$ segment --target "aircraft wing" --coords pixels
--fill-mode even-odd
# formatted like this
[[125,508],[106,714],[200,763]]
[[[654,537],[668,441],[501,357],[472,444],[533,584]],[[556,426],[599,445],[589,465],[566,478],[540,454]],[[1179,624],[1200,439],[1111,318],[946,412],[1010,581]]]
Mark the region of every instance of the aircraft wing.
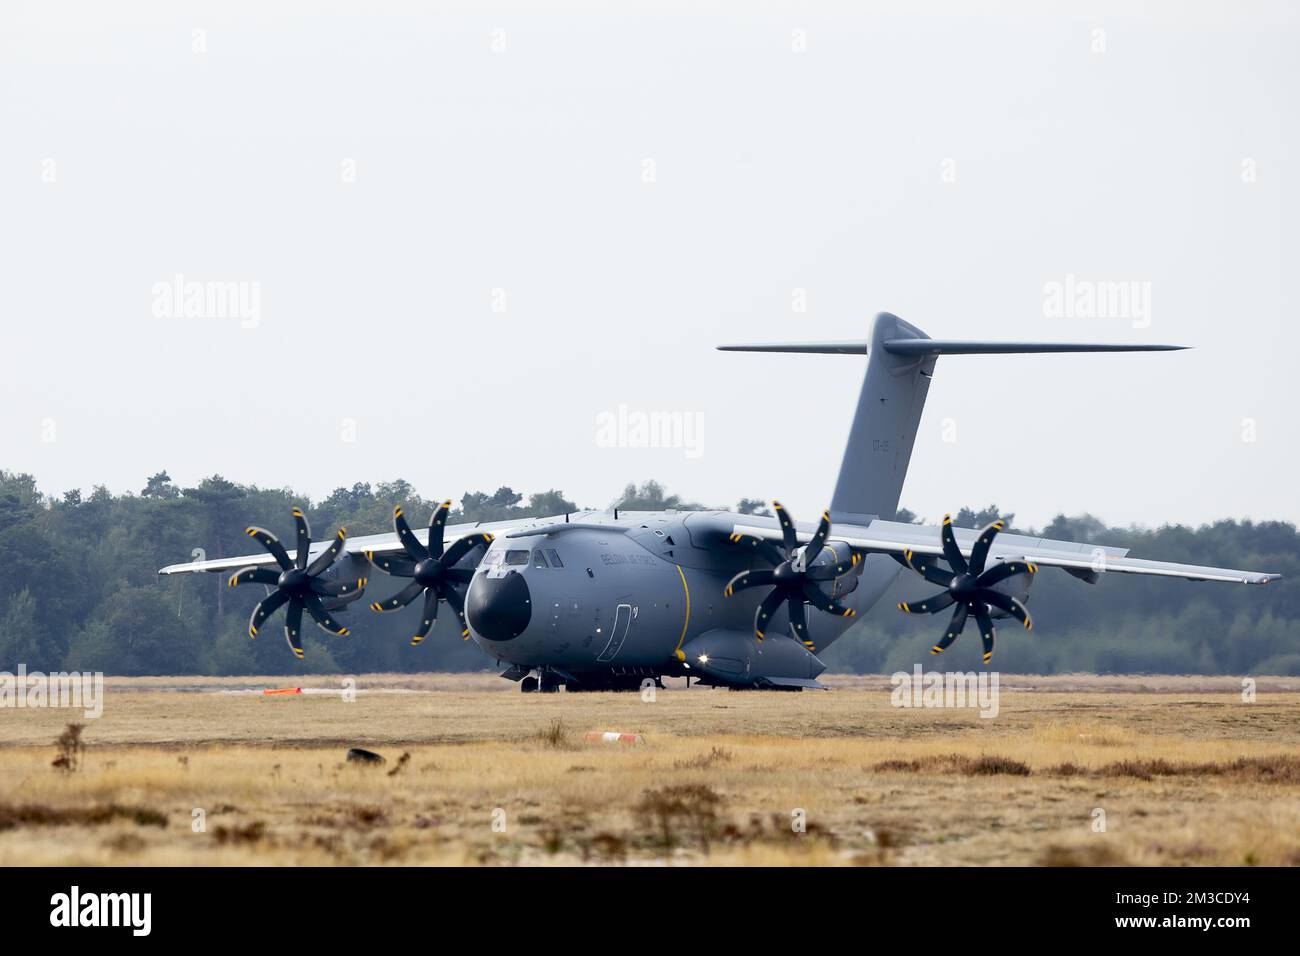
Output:
[[[1198,581],[1217,581],[1262,585],[1279,578],[1280,574],[1163,562],[1129,557],[1127,549],[1101,546],[1015,534],[1003,533],[997,536],[989,553],[990,560],[1022,559],[1037,565],[1060,567],[1080,577],[1091,580],[1103,573],[1114,572],[1172,577]],[[836,524],[829,538],[864,552],[903,556],[908,552],[923,556],[942,556],[941,527],[876,520],[867,525]],[[734,516],[741,519],[732,523],[732,532],[781,543],[780,528],[760,526],[744,516]],[[977,530],[954,528],[955,539],[963,555],[968,557],[979,535]],[[796,531],[801,544],[812,538],[811,528]]]
[[[158,570],[161,575],[195,572],[218,572],[247,567],[274,564],[274,559],[269,552],[262,550],[257,553],[243,556],[209,559],[171,565]],[[444,547],[448,547],[455,541],[469,534],[486,532],[496,536],[536,522],[549,522],[557,519],[529,517],[511,521],[465,523],[447,526],[444,530]],[[346,539],[344,554],[386,553],[402,551],[403,547],[396,534],[392,532]],[[313,558],[327,548],[333,540],[331,536],[314,543],[309,550],[309,558]],[[428,546],[428,527],[412,529],[418,540]],[[292,561],[296,555],[296,550],[289,547],[286,541],[286,551]]]

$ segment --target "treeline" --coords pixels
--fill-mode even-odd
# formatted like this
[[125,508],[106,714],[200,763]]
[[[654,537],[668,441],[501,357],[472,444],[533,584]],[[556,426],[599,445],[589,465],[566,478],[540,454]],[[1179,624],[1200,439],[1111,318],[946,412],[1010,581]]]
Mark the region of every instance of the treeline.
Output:
[[[471,642],[462,641],[453,616],[444,608],[434,632],[418,649],[408,645],[420,604],[383,616],[367,611],[370,596],[386,597],[404,584],[373,568],[366,598],[342,617],[353,627],[350,637],[327,635],[309,623],[303,630],[306,662],[295,661],[284,643],[280,614],[255,642],[247,634],[247,617],[264,592],[256,587],[227,588],[225,574],[185,574],[159,578],[156,570],[165,565],[260,551],[243,532],[249,524],[267,528],[287,542],[293,541],[292,507],[304,506],[317,541],[346,526],[350,537],[391,531],[393,505],[402,504],[413,524],[424,524],[440,501],[423,497],[405,480],[341,487],[316,503],[292,491],[237,484],[215,474],[192,487],[177,487],[165,471],[149,477],[138,494],[114,495],[102,486],[52,497],[41,493],[31,475],[0,472],[0,670],[13,671],[20,662],[30,670],[100,670],[110,674],[211,674],[473,670],[493,663]],[[503,486],[493,492],[466,492],[450,513],[449,523],[499,520],[580,510],[555,489],[525,496]],[[627,486],[622,495],[597,507],[700,509],[704,506],[670,494],[655,481]]]
[[[380,617],[359,606],[347,612],[353,635],[339,638],[305,627],[306,662],[293,660],[280,633],[279,619],[255,642],[246,635],[247,616],[263,592],[255,587],[227,588],[224,575],[192,574],[158,578],[162,565],[257,551],[242,530],[256,523],[291,541],[293,505],[304,506],[318,541],[344,525],[351,536],[390,531],[392,507],[400,502],[415,522],[425,522],[438,502],[423,498],[407,481],[353,484],[315,503],[287,489],[263,489],[212,476],[192,487],[178,488],[164,471],[149,478],[138,494],[113,495],[103,487],[51,496],[41,493],[30,475],[0,473],[0,670],[100,670],[112,674],[206,674],[474,670],[493,664],[473,643],[462,641],[451,615],[444,613],[429,640],[413,649],[407,643],[418,607]],[[1044,673],[1072,671],[1300,674],[1300,549],[1294,525],[1278,522],[1222,522],[1198,528],[1114,529],[1088,516],[1058,519],[1033,534],[1128,547],[1136,554],[1181,562],[1278,571],[1288,577],[1264,588],[1111,575],[1093,587],[1053,569],[1040,574],[1030,599],[1035,631],[1003,625],[997,663],[1001,670]],[[933,660],[925,653],[943,626],[943,618],[917,620],[895,610],[896,601],[934,590],[908,572],[879,605],[823,656],[834,670],[868,672],[890,671]],[[557,489],[524,495],[505,487],[462,495],[449,521],[488,521],[580,510]],[[598,507],[700,509],[702,504],[680,498],[653,481],[631,486]],[[979,638],[972,628],[946,656],[945,666],[977,667]],[[401,587],[375,568],[368,593],[380,598]],[[979,527],[998,511],[962,511],[958,525]],[[734,509],[761,514],[764,502],[743,498]]]

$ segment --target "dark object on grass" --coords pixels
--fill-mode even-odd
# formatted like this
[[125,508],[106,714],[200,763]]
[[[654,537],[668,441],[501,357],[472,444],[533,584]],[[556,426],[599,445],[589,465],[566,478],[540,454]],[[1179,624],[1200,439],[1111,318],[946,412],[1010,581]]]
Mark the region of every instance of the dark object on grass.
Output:
[[69,773],[77,771],[81,765],[85,749],[85,744],[81,737],[85,724],[69,723],[55,742],[58,749],[58,754],[52,762],[54,768]]
[[388,771],[388,776],[395,776],[408,764],[411,758],[409,751],[404,751],[398,759],[394,767]]
[[360,748],[352,748],[347,751],[346,760],[350,763],[377,764],[381,764],[385,762],[385,758],[377,753]]

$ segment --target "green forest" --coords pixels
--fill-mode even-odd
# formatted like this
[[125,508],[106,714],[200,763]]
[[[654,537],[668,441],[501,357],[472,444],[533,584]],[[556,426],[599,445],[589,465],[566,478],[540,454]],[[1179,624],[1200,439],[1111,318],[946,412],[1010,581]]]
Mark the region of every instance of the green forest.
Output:
[[[138,494],[114,495],[102,486],[51,496],[40,491],[29,474],[0,474],[0,670],[99,670],[109,674],[270,674],[487,669],[493,663],[444,616],[421,647],[407,643],[415,607],[392,615],[369,615],[362,606],[347,613],[355,628],[345,639],[305,629],[306,661],[294,660],[276,628],[255,642],[247,636],[247,618],[262,592],[255,588],[227,588],[224,574],[157,576],[162,565],[256,551],[243,529],[253,523],[291,540],[293,505],[305,508],[318,541],[345,525],[350,536],[390,531],[392,507],[400,502],[416,524],[426,519],[436,505],[404,481],[353,484],[315,502],[288,489],[265,489],[212,476],[191,487],[177,487],[165,471],[147,478]],[[1226,520],[1199,527],[1110,528],[1091,516],[1058,517],[1042,529],[1016,528],[1014,515],[994,507],[961,510],[956,524],[976,528],[1000,516],[1017,532],[1128,548],[1138,557],[1279,572],[1286,577],[1263,588],[1111,574],[1092,586],[1053,568],[1038,575],[1029,600],[1036,628],[1001,627],[995,665],[1006,673],[1089,673],[1300,674],[1300,549],[1294,524]],[[822,656],[833,672],[886,673],[934,660],[927,653],[944,622],[902,615],[895,602],[934,591],[917,576],[904,572],[892,592]],[[493,492],[466,492],[449,522],[504,519],[577,510],[557,489],[524,495],[504,486]],[[701,509],[648,480],[598,507]],[[945,667],[977,668],[979,641],[965,636],[945,656]],[[762,501],[744,498],[730,508],[749,513],[762,511]],[[375,568],[370,588],[386,596],[389,582]],[[924,520],[901,510],[899,520]]]

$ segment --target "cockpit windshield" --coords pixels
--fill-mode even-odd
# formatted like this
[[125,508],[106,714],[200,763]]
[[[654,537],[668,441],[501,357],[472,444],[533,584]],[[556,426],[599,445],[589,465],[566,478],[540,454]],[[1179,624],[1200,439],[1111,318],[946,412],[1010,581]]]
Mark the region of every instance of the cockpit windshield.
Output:
[[564,564],[557,550],[552,548],[544,549],[539,548],[530,550],[516,549],[490,551],[483,558],[478,567],[485,569],[491,569],[507,566],[530,566],[541,569],[563,568]]

